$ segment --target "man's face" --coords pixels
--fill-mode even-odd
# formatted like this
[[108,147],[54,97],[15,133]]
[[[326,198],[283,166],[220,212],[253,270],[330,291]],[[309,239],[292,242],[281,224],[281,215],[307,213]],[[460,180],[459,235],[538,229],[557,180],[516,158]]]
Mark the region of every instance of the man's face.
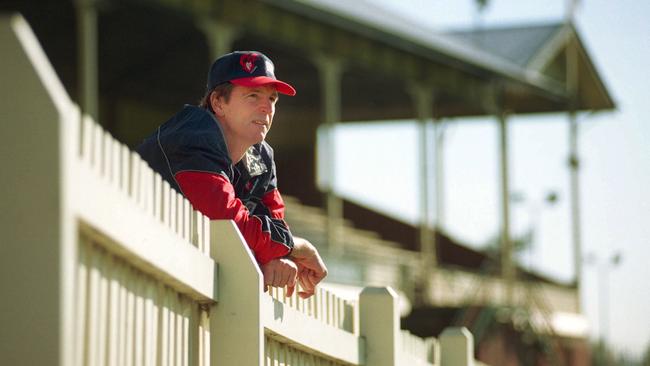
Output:
[[278,99],[278,94],[274,86],[247,87],[235,85],[231,93],[230,99],[227,103],[223,97],[218,100],[219,107],[216,111],[217,116],[221,123],[227,138],[231,143],[244,144],[248,146],[258,143],[264,140],[271,127],[275,109],[275,105]]

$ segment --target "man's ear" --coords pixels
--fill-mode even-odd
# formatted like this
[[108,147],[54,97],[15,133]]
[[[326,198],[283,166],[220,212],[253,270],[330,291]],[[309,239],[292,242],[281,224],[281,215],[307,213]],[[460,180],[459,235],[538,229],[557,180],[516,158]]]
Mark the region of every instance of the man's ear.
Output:
[[209,101],[211,107],[217,116],[222,116],[223,114],[223,110],[222,105],[223,101],[222,98],[217,97],[217,93],[212,93],[210,94]]

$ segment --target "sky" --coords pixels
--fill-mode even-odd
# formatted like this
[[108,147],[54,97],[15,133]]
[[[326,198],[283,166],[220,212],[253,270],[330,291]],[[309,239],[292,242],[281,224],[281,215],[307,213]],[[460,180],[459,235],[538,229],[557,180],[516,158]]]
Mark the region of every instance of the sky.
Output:
[[[581,295],[593,338],[603,335],[619,351],[640,355],[650,341],[650,191],[650,104],[647,100],[650,81],[650,0],[581,0],[575,14],[576,27],[588,53],[618,106],[616,111],[579,116],[580,198],[583,269]],[[509,119],[510,187],[521,199],[511,205],[511,226],[514,237],[536,227],[532,248],[519,255],[524,265],[561,281],[571,281],[574,276],[570,207],[569,173],[566,162],[569,148],[568,121],[566,116],[565,115],[515,116]],[[336,130],[337,188],[342,195],[409,222],[418,221],[418,132],[415,124],[407,121],[393,123],[344,125]],[[491,119],[444,120],[443,175],[444,207],[441,226],[455,238],[478,249],[496,235],[500,222],[498,136],[497,124]],[[372,3],[402,14],[425,26],[440,29],[473,27],[478,21],[474,0],[366,0]],[[566,0],[491,0],[480,19],[483,26],[559,21],[565,16]],[[402,154],[394,154],[396,149],[376,148],[394,145],[394,141],[411,141],[400,146]],[[557,193],[558,199],[553,205],[543,199],[551,192]],[[395,201],[393,192],[396,186],[403,187],[403,197]],[[399,174],[383,169],[384,164],[401,167]],[[367,160],[367,148],[378,154],[374,162]],[[611,260],[618,253],[622,260],[616,265]],[[378,187],[373,191],[367,191],[369,186]],[[378,186],[377,182],[391,182]]]

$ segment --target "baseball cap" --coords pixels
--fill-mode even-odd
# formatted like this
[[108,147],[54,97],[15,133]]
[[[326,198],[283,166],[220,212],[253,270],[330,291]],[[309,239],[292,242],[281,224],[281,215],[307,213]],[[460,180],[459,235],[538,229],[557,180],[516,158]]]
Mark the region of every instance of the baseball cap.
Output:
[[270,59],[265,55],[256,51],[237,51],[223,55],[212,64],[208,74],[207,90],[211,90],[218,85],[226,82],[230,82],[236,85],[251,87],[273,84],[278,92],[287,95],[294,96],[296,93],[295,89],[287,83],[276,79],[274,72],[274,65]]

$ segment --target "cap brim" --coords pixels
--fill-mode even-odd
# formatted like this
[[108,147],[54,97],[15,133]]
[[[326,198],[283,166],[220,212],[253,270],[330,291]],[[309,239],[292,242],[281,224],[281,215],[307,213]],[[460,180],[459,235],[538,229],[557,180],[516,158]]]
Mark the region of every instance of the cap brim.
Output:
[[292,86],[287,83],[281,81],[267,76],[259,76],[255,77],[250,77],[234,79],[230,80],[230,82],[236,85],[250,87],[260,86],[267,85],[271,84],[275,86],[277,91],[282,94],[293,96],[296,94],[296,90]]

